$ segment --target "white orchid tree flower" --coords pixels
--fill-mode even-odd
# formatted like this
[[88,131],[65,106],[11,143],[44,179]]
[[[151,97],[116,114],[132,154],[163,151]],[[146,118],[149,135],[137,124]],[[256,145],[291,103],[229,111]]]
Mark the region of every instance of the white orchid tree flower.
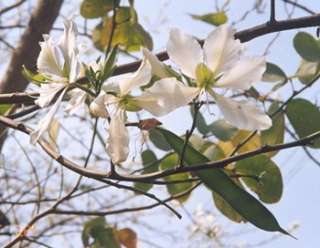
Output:
[[110,114],[109,135],[107,142],[107,151],[113,163],[118,164],[126,160],[129,153],[129,134],[125,124],[127,111],[138,111],[143,109],[156,116],[161,116],[166,114],[181,106],[188,104],[197,94],[197,89],[193,89],[184,85],[175,78],[166,78],[158,80],[150,87],[137,96],[133,95],[135,91],[139,91],[139,87],[147,85],[151,81],[152,75],[152,66],[148,59],[145,56],[138,70],[134,73],[126,76],[125,78],[117,79],[117,84],[111,83],[114,79],[111,78],[102,88],[106,92],[100,95],[96,100],[95,107],[100,106],[103,101],[106,105]]
[[[57,44],[55,44],[49,35],[44,35],[44,41],[40,42],[41,50],[37,62],[38,72],[42,74],[46,77],[48,82],[41,84],[39,91],[40,95],[35,102],[38,105],[42,108],[49,106],[54,101],[56,101],[45,117],[39,122],[38,126],[31,135],[31,143],[35,144],[40,137],[47,131],[62,100],[67,91],[68,86],[72,83],[76,82],[79,78],[83,77],[83,70],[78,55],[78,50],[76,44],[77,29],[75,23],[72,21],[66,20],[64,23],[64,32],[61,38]],[[71,113],[78,109],[80,105],[84,103],[85,99],[85,93],[77,89],[74,89],[69,92],[71,95],[71,99],[67,108],[67,112]]]
[[244,57],[242,44],[234,36],[234,30],[226,25],[221,25],[209,34],[205,40],[202,48],[196,39],[178,29],[172,29],[167,46],[167,50],[170,58],[181,70],[183,74],[196,81],[199,94],[203,92],[208,92],[215,100],[219,108],[227,121],[240,129],[251,130],[262,130],[270,128],[272,121],[265,113],[252,103],[241,101],[236,101],[221,95],[216,92],[217,88],[236,90],[247,90],[255,83],[261,80],[263,74],[266,69],[266,63],[264,57]]

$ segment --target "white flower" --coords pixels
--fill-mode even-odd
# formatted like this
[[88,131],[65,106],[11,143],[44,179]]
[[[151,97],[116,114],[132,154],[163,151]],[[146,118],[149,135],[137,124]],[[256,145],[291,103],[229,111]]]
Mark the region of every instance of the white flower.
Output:
[[260,81],[266,68],[266,63],[264,57],[256,57],[250,58],[242,56],[243,50],[241,43],[234,38],[234,31],[229,27],[225,25],[221,25],[208,35],[204,43],[203,50],[197,40],[191,36],[184,33],[178,29],[172,29],[170,33],[170,37],[167,45],[167,49],[170,59],[178,65],[183,73],[190,78],[196,80],[199,92],[207,91],[215,100],[218,106],[221,110],[226,120],[235,126],[241,129],[254,130],[261,130],[268,129],[272,124],[271,119],[254,105],[246,102],[232,100],[222,96],[213,91],[214,88],[222,88],[240,90],[245,90],[250,88],[253,83]]
[[41,50],[38,57],[37,62],[37,67],[39,72],[45,75],[50,78],[53,82],[60,83],[72,83],[79,79],[81,75],[81,64],[78,58],[78,50],[76,47],[76,40],[77,30],[74,22],[66,20],[64,23],[64,31],[63,35],[57,44],[54,43],[52,39],[49,35],[44,35],[44,41],[40,42]]
[[107,105],[110,114],[111,120],[109,127],[109,137],[107,143],[107,151],[113,162],[113,163],[118,164],[126,160],[128,155],[129,147],[128,149],[129,141],[128,131],[125,126],[126,111],[137,111],[144,109],[156,116],[161,116],[166,114],[181,106],[188,104],[197,94],[197,89],[193,89],[185,86],[180,82],[174,78],[166,78],[156,81],[153,85],[138,96],[133,95],[134,91],[139,90],[139,87],[146,85],[150,82],[152,75],[152,66],[148,59],[145,57],[140,67],[136,72],[121,79],[117,78],[118,84],[109,83],[114,79],[110,80],[106,83],[102,87],[106,94],[101,96],[94,101],[92,108],[95,107],[95,111],[97,114],[100,106],[100,111],[104,111],[102,101]]
[[[68,84],[76,82],[82,75],[82,67],[78,57],[78,51],[76,47],[76,40],[77,30],[74,22],[65,20],[64,25],[64,31],[63,35],[57,44],[55,44],[49,35],[44,35],[44,41],[40,42],[41,50],[37,62],[38,72],[45,75],[49,82],[41,84],[39,91],[39,96],[35,103],[42,108],[46,107],[55,102],[45,117],[39,122],[38,126],[30,136],[30,140],[32,144],[35,144],[40,137],[47,131],[62,100],[67,91]],[[71,93],[71,98],[69,104],[66,109],[67,112],[72,113],[81,106],[85,102],[86,94],[78,89],[74,89],[68,93]]]
[[46,114],[44,118],[40,120],[37,127],[30,135],[30,140],[31,144],[35,144],[38,140],[39,138],[43,136],[45,132],[47,132],[52,122],[60,104],[62,101],[64,95],[65,95],[67,88],[64,88],[64,89],[60,94],[58,98],[47,114]]

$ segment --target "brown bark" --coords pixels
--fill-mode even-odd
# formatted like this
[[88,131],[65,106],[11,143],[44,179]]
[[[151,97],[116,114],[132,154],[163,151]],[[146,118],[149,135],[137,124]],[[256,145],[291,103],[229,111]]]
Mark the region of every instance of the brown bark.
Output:
[[[39,43],[42,39],[42,34],[49,33],[60,11],[63,1],[64,0],[39,0],[36,7],[33,11],[28,24],[20,39],[18,46],[13,53],[10,62],[3,78],[0,82],[0,93],[7,93],[24,91],[29,83],[23,76],[21,72],[23,65],[32,70],[35,69],[36,62],[40,49]],[[1,149],[6,135],[1,135],[0,142],[0,151]],[[3,126],[0,126],[0,133],[4,132]]]

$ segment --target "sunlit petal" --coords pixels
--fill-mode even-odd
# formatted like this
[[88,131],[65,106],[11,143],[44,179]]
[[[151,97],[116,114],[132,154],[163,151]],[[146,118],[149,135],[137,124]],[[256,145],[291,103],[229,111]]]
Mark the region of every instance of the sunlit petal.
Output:
[[155,82],[153,86],[145,91],[141,96],[135,98],[138,105],[146,110],[152,114],[156,116],[161,116],[167,114],[172,111],[191,102],[200,92],[199,88],[185,86],[175,78],[166,78]]
[[35,100],[35,103],[42,108],[48,106],[53,100],[57,93],[65,87],[65,85],[61,83],[49,83],[47,84],[41,84],[39,91],[39,95],[40,94],[37,100]]
[[127,94],[131,91],[136,88],[147,84],[150,82],[152,75],[152,70],[150,62],[148,60],[144,59],[141,64],[139,68],[136,72],[125,79],[123,79],[119,82],[120,92],[122,96],[126,95]]
[[251,103],[243,101],[236,101],[222,96],[217,94],[214,94],[215,101],[223,114],[225,119],[231,124],[235,126],[240,129],[249,130],[264,130],[270,128],[272,125],[272,120],[261,110],[258,107]]
[[129,152],[129,136],[127,128],[126,129],[124,119],[124,115],[123,111],[119,111],[119,112],[112,116],[110,123],[109,130],[109,136],[107,142],[107,146],[106,148],[109,155],[113,163],[118,164],[126,160],[128,156]]
[[145,58],[150,62],[152,69],[152,74],[155,75],[160,78],[164,78],[169,76],[169,74],[166,70],[162,62],[153,54],[146,48],[142,48],[142,51]]
[[228,71],[220,78],[216,84],[216,86],[229,88],[236,89],[241,89],[246,90],[250,88],[252,84],[257,82],[261,80],[262,76],[266,69],[266,63],[264,57],[257,57],[255,58],[244,58],[240,60]]
[[51,37],[47,35],[43,35],[44,41],[40,42],[41,50],[38,57],[37,62],[37,67],[39,72],[50,76],[54,75],[54,76],[63,78],[64,77],[63,70],[64,60],[60,49],[56,47],[55,46],[52,41]]
[[78,52],[76,45],[77,28],[74,22],[70,20],[64,20],[64,31],[62,36],[58,44],[63,54],[65,62],[65,63],[69,69],[70,67],[72,54],[75,53],[77,54]]
[[242,46],[239,40],[235,40],[234,35],[235,31],[231,28],[233,27],[229,27],[225,24],[220,26],[210,33],[206,39],[204,43],[204,55],[206,63],[211,70],[217,74],[222,71],[227,70],[232,67],[239,58],[242,50]]
[[93,100],[90,105],[90,112],[93,116],[98,117],[107,118],[109,115],[106,106],[107,95],[104,93],[100,93],[100,95]]
[[30,141],[33,145],[34,144],[42,137],[45,132],[47,132],[54,117],[65,94],[67,90],[67,88],[65,88],[49,111],[45,116],[44,118],[40,120],[37,127],[30,135]]
[[85,106],[85,102],[87,95],[87,93],[79,89],[74,89],[68,93],[72,96],[71,97],[66,107],[64,111],[71,115],[77,112],[81,107]]
[[72,83],[76,82],[82,75],[82,70],[83,72],[82,66],[79,60],[77,55],[74,53],[72,53],[71,60],[70,70],[69,75],[69,82]]
[[200,45],[196,39],[191,36],[184,33],[180,30],[176,28],[170,31],[169,42],[168,40],[167,49],[170,59],[180,68],[183,73],[192,78],[196,78],[195,74],[197,65],[203,62],[203,53]]

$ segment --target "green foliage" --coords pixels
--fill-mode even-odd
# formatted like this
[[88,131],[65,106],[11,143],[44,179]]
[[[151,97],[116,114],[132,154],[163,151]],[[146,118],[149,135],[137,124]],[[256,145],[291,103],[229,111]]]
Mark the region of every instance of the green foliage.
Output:
[[39,85],[43,83],[47,83],[47,78],[43,75],[39,73],[34,73],[26,68],[27,67],[23,66],[22,73],[25,78],[29,81],[39,86]]
[[[151,51],[153,47],[153,43],[152,38],[148,32],[139,24],[136,11],[132,8],[124,7],[120,7],[116,14],[116,24],[115,26],[111,44],[112,47],[118,45],[120,48],[129,52],[138,51],[141,46],[146,47]],[[97,25],[93,31],[92,38],[95,45],[97,49],[104,51],[108,45],[111,38],[113,18],[109,16],[105,16],[100,24]]]
[[159,149],[164,151],[168,151],[171,150],[171,147],[161,133],[156,129],[150,129],[149,132],[149,137],[151,142]]
[[[195,124],[197,129],[201,134],[205,135],[210,132],[210,127],[208,126],[204,117],[201,113],[202,112],[198,111],[197,116],[197,118]],[[190,109],[190,111],[193,118],[194,115],[194,107],[193,105]]]
[[[91,19],[102,17],[106,15],[108,11],[109,11],[113,8],[113,4],[114,0],[84,0],[81,5],[80,9],[80,13],[84,18]],[[118,4],[119,2],[119,0],[118,0]]]
[[283,70],[278,66],[275,64],[271,63],[267,63],[266,70],[263,75],[263,81],[283,84],[287,82],[288,80],[287,76]]
[[0,104],[0,115],[5,115],[10,109],[13,105],[11,104]]
[[193,19],[202,21],[211,25],[218,26],[223,24],[227,22],[228,20],[228,18],[225,12],[223,11],[219,11],[221,12],[210,13],[202,15],[190,15]]
[[[153,151],[149,150],[146,150],[142,152],[141,156],[143,164],[144,169],[142,174],[155,172],[156,171],[158,170],[160,161],[157,158]],[[135,182],[134,184],[134,188],[145,192],[149,191],[153,186],[153,184],[139,182]]]
[[[104,217],[100,217],[96,218],[86,222],[83,229],[82,234],[82,241],[84,246],[87,247],[89,246],[93,248],[120,248],[120,245],[117,239],[116,234],[114,228],[108,226],[106,222]],[[90,239],[93,239],[93,242],[90,244]]]
[[[272,125],[273,126],[268,129],[261,132],[261,141],[262,145],[271,145],[280,144],[284,142],[285,128],[285,119],[284,114],[283,112],[279,112],[273,117],[272,121]],[[277,102],[273,102],[275,103],[272,103],[268,111],[269,115],[272,115],[279,107],[279,103]],[[273,156],[279,151],[275,151],[273,152],[268,153],[268,155]]]
[[[287,116],[297,135],[301,138],[305,137],[314,133],[320,131],[320,112],[317,106],[314,105],[310,102],[304,99],[298,98],[298,99],[291,100],[287,106],[286,111]],[[314,148],[320,148],[320,139],[316,139],[312,145],[309,145]]]
[[240,161],[236,163],[235,170],[238,173],[242,175],[249,175],[241,178],[244,183],[253,191],[258,195],[260,200],[266,203],[275,203],[279,201],[282,195],[283,189],[283,183],[281,174],[279,169],[277,165],[270,159],[264,155],[260,155],[248,158]]
[[222,119],[220,119],[210,124],[210,130],[213,135],[219,139],[223,141],[225,141],[229,140],[236,134],[237,130],[237,128],[236,128]]
[[295,35],[293,42],[294,46],[294,47],[298,54],[304,59],[308,61],[315,62],[320,61],[320,45],[319,41],[314,38],[313,36],[308,33],[304,32],[300,32]]
[[310,62],[305,60],[301,60],[299,67],[296,73],[296,75],[301,83],[306,84],[310,83],[319,73],[320,71],[320,66],[319,62]]
[[[170,183],[166,185],[167,190],[170,195],[173,196],[185,192],[190,189],[193,185],[193,183],[191,182],[185,182],[183,183],[173,183],[175,184]],[[160,166],[161,170],[165,170],[174,168],[179,165],[179,155],[175,153],[174,153],[167,156],[161,161]],[[164,178],[166,182],[175,181],[182,181],[190,179],[191,177],[190,173],[181,173],[179,174],[171,175]],[[188,194],[184,196],[176,199],[179,200],[177,201],[184,202],[189,198],[190,194]]]
[[[244,218],[256,226],[266,231],[277,231],[288,234],[285,230],[280,227],[277,221],[270,211],[255,198],[250,194],[236,184],[222,169],[215,168],[194,172],[209,189],[218,194],[235,210]],[[189,165],[197,165],[209,162],[208,158],[203,155],[191,146],[187,145],[185,156],[185,162]],[[177,136],[173,133],[165,129],[157,128],[163,135],[174,150],[179,154],[181,154],[184,140]]]

